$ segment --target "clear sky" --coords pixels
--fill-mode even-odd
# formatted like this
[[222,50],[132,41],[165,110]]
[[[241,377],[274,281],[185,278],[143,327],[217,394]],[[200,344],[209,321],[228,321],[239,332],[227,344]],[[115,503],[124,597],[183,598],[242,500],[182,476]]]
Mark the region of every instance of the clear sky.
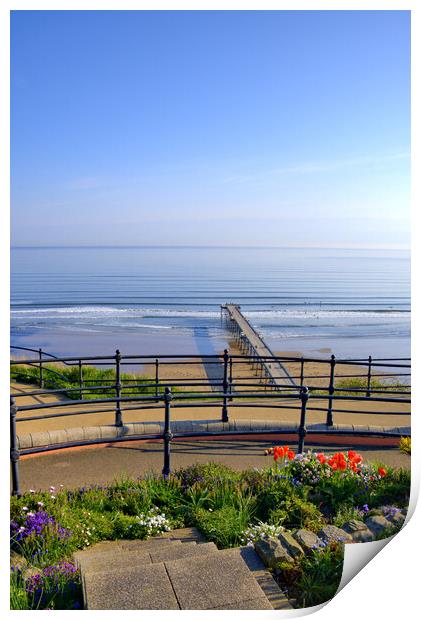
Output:
[[390,246],[409,246],[410,98],[410,13],[403,11],[156,11],[14,11],[11,19],[12,241],[14,245],[143,244]]

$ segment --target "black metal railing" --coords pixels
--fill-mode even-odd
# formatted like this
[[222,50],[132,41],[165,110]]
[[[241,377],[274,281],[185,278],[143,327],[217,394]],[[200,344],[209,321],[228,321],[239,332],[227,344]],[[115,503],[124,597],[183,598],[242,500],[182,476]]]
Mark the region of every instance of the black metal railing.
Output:
[[[127,441],[139,439],[158,439],[164,442],[164,459],[163,476],[170,475],[171,440],[175,437],[234,434],[233,430],[203,431],[171,434],[171,413],[174,408],[221,408],[220,421],[228,423],[231,410],[258,407],[299,414],[297,437],[297,450],[302,453],[307,432],[307,417],[309,412],[326,412],[326,424],[332,427],[334,414],[383,415],[408,416],[411,411],[403,409],[410,404],[410,358],[374,359],[343,359],[332,357],[327,359],[281,356],[231,355],[226,349],[222,355],[172,355],[154,356],[122,355],[118,350],[112,356],[57,357],[38,349],[27,349],[38,354],[36,358],[10,360],[16,376],[16,367],[35,366],[40,370],[35,378],[39,388],[20,392],[15,390],[11,397],[10,416],[12,493],[20,494],[18,463],[20,455],[76,446],[104,443],[104,439],[85,440],[18,450],[17,427],[20,423],[79,415],[114,414],[114,425],[121,428],[130,412],[142,410],[164,411],[164,432],[159,434],[123,436],[105,440],[109,442]],[[272,383],[260,373],[260,365],[280,361],[290,367],[294,383]],[[83,372],[87,366],[113,368],[113,377],[98,385],[93,385],[99,380],[85,378]],[[138,368],[151,369],[152,378],[128,377],[121,372],[123,367]],[[78,367],[77,379],[72,382],[50,364]],[[171,376],[171,368],[191,367],[193,375],[186,380]],[[327,372],[306,375],[306,364],[320,364]],[[358,379],[360,386],[344,386],[337,382],[343,379]],[[66,396],[66,400],[39,402],[41,396]],[[198,363],[205,369],[212,366],[211,377],[202,370],[202,376],[196,376]],[[268,429],[246,431],[247,435],[269,434]],[[393,403],[399,406],[399,411],[384,409],[383,403]],[[18,405],[23,397],[34,397],[34,402]],[[378,410],[364,408],[364,403],[378,403]],[[56,377],[67,382],[65,386],[54,387]],[[381,377],[384,381],[373,388],[373,377]],[[358,409],[347,408],[346,402],[358,403]],[[276,430],[276,434],[291,433],[291,429]],[[46,382],[54,386],[49,389],[44,388]],[[20,346],[12,349],[26,350]]]

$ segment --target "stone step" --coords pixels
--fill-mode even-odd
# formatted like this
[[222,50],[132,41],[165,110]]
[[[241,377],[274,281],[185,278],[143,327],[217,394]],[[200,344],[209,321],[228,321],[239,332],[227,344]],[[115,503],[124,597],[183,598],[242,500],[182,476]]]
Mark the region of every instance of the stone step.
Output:
[[258,583],[240,555],[226,554],[219,552],[205,556],[191,557],[165,562],[167,572],[181,609],[273,609]]
[[103,555],[93,555],[78,560],[78,565],[81,571],[83,571],[85,575],[93,572],[110,573],[119,570],[123,570],[142,565],[152,564],[150,554],[147,550],[142,552],[133,552],[129,553],[103,557]]
[[162,538],[174,540],[179,540],[182,542],[188,542],[193,541],[199,543],[206,543],[207,541],[206,537],[195,527],[189,527],[185,528],[182,528],[171,530],[160,535]]
[[246,564],[272,606],[273,609],[293,609],[292,604],[274,579],[272,575],[252,547],[244,547],[222,550],[219,553],[227,555],[240,556]]
[[[292,609],[290,603],[252,548],[248,547],[220,550],[212,543],[197,544],[191,540],[196,534],[192,528],[183,528],[187,531],[171,532],[179,538],[173,540],[169,538],[153,538],[146,541],[123,541],[129,548],[123,549],[118,545],[102,545],[97,553],[88,553],[80,559],[85,609],[144,609],[180,609],[223,610]],[[148,543],[142,547],[139,543]],[[180,538],[186,542],[181,543]]]
[[151,564],[138,566],[120,571],[91,574],[84,574],[82,579],[85,604],[85,609],[92,610],[155,610],[160,609],[165,610],[180,609],[177,599],[167,573],[165,566],[161,564]]
[[183,558],[189,558],[199,556],[205,556],[216,553],[218,550],[215,544],[212,542],[205,543],[198,545],[194,542],[185,542],[187,543],[177,545],[169,548],[167,547],[155,550],[151,549],[150,553],[151,563],[165,562]]
[[182,544],[178,541],[179,544],[169,545],[155,549],[151,546],[148,550],[138,551],[131,551],[128,553],[110,556],[105,554],[93,555],[80,559],[78,564],[85,575],[96,573],[113,573],[143,565],[168,561],[199,555],[204,555],[217,552],[217,547],[212,543],[197,545],[193,542]]
[[155,540],[149,539],[144,541],[132,541],[138,543],[133,545],[128,546],[117,544],[113,546],[101,547],[98,550],[96,545],[87,549],[75,552],[73,555],[74,561],[80,566],[88,561],[95,560],[95,562],[102,562],[106,563],[111,562],[115,559],[125,556],[129,558],[132,554],[141,555],[148,555],[150,549],[158,550],[164,548],[171,548],[181,545],[181,541],[161,540]]

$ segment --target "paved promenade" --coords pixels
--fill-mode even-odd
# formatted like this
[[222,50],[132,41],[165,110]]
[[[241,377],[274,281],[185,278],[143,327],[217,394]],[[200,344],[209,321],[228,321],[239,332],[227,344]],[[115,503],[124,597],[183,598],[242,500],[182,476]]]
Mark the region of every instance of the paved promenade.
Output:
[[[22,492],[31,488],[47,490],[52,485],[58,487],[61,483],[67,488],[74,488],[91,484],[109,484],[118,476],[127,475],[136,477],[152,471],[160,474],[163,464],[162,442],[131,441],[120,444],[109,444],[104,447],[93,447],[77,449],[69,449],[22,458],[19,463]],[[267,439],[260,441],[248,440],[188,441],[173,441],[172,446],[172,457],[171,462],[173,470],[193,464],[211,461],[223,463],[237,470],[241,470],[256,467],[261,468],[273,464],[272,457],[264,455],[264,450],[278,443],[286,443],[296,449],[296,441],[283,438],[276,442]],[[381,462],[394,467],[410,467],[410,457],[402,453],[394,446],[387,447],[376,445],[375,440],[360,438],[358,446],[354,438],[350,438],[351,443],[362,455],[365,461]],[[321,446],[307,442],[307,446],[327,453],[349,449],[349,444],[345,442]]]

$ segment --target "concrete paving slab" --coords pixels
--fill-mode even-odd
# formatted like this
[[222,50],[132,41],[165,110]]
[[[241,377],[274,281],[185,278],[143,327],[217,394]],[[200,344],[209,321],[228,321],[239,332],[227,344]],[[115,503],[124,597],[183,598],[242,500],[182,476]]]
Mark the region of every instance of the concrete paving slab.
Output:
[[222,606],[215,607],[211,609],[218,610],[272,610],[274,609],[268,600],[265,596],[245,601],[242,601],[231,604],[227,604]]
[[141,552],[127,552],[123,554],[115,554],[111,556],[108,554],[101,554],[89,556],[79,559],[78,564],[85,576],[90,573],[94,572],[96,573],[109,572],[112,570],[121,570],[134,568],[140,566],[151,564],[151,560],[150,553],[146,551]]
[[157,550],[164,548],[180,545],[181,541],[176,540],[172,540],[161,537],[154,537],[144,540],[126,540],[119,543],[120,548],[125,551],[139,551],[148,550],[148,551],[152,549]]
[[256,581],[269,601],[273,609],[291,609],[292,607],[288,599],[276,582],[273,578],[271,573],[268,571],[262,561],[256,553],[253,548],[244,546],[238,548],[222,550],[219,553],[227,555],[240,555],[252,573]]
[[200,556],[204,556],[218,552],[217,546],[213,543],[206,543],[198,545],[194,542],[187,542],[176,546],[171,546],[162,548],[157,550],[151,549],[150,554],[152,563],[171,561],[189,557]]
[[165,563],[168,574],[180,605],[181,609],[202,609],[223,608],[227,605],[235,605],[245,601],[262,598],[264,594],[244,562],[241,558],[227,555],[222,556],[219,552],[202,557],[192,557]]
[[206,543],[207,541],[206,537],[195,527],[189,527],[185,528],[180,528],[166,532],[162,534],[162,538],[167,538],[173,540],[174,542],[183,541],[189,542],[190,541],[198,543]]
[[[114,541],[114,544],[107,547],[97,549],[94,547],[85,549],[85,550],[74,553],[73,557],[78,564],[85,566],[89,562],[93,560],[97,561],[101,561],[105,564],[113,562],[115,558],[121,557],[123,551],[125,555],[132,556],[130,555],[148,554],[151,548],[158,550],[164,547],[165,548],[171,545],[176,546],[182,542],[176,541],[159,540],[152,543],[149,541],[127,541],[129,544],[120,545],[118,541]],[[150,543],[142,547],[141,542],[146,543]],[[136,545],[130,545],[130,542],[139,543]]]
[[94,574],[87,575],[84,581],[84,589],[86,609],[90,610],[94,609],[111,610],[125,609],[140,610],[160,610],[180,609],[167,573],[163,564],[154,564],[118,572]]

